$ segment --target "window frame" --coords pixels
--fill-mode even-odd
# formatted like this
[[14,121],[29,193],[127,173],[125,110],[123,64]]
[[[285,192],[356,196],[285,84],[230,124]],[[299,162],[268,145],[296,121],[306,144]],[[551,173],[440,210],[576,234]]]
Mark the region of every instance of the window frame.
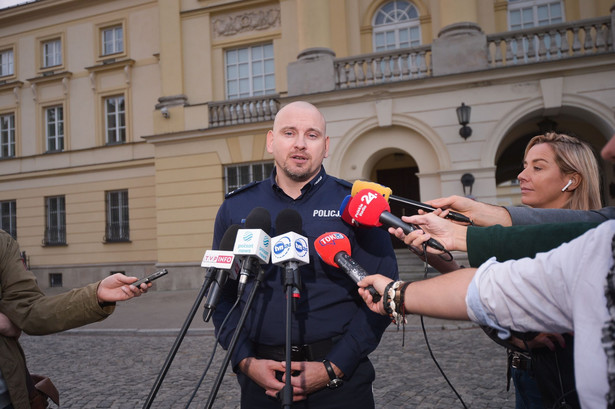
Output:
[[[17,228],[16,221],[17,223],[16,208],[16,199],[10,200],[4,200],[0,201],[0,228],[8,233],[17,241]],[[8,216],[5,212],[5,208],[8,204]],[[4,223],[8,218],[8,226]]]
[[[8,112],[0,113],[0,160],[9,159],[16,157],[16,114],[13,110]],[[4,125],[4,117],[12,117],[12,126],[11,128],[11,122],[5,130]],[[8,147],[9,152],[5,155],[5,146],[9,146]],[[7,138],[5,141],[5,134]]]
[[[508,0],[507,17],[507,27],[509,31],[511,31],[540,26],[555,24],[566,21],[565,12],[565,5],[563,0]],[[538,17],[538,7],[544,6],[550,6],[558,2],[561,10],[561,21],[554,23],[552,20],[550,12],[551,8],[549,7],[549,18],[546,24],[540,24],[540,21]],[[530,8],[532,9],[532,25],[527,25],[522,19],[520,23],[520,27],[512,28],[511,19],[511,12],[519,11],[522,12]]]
[[[64,195],[59,195],[55,196],[45,196],[45,227],[44,246],[62,246],[67,245],[66,218],[66,201]],[[52,215],[52,202],[55,202],[55,213]]]
[[[269,177],[274,166],[274,160],[269,160],[267,161],[263,161],[244,163],[238,163],[226,165],[224,167],[224,192],[227,194],[238,188],[254,181],[266,180]],[[239,169],[244,167],[248,167],[248,181],[241,180],[241,173]],[[237,170],[234,183],[229,184],[229,169],[233,168]],[[255,166],[260,166],[262,179],[255,179],[254,175],[255,171]]]
[[[64,104],[54,104],[43,107],[43,121],[45,141],[45,152],[48,153],[63,152],[66,148],[66,124]],[[56,120],[54,123],[54,129],[56,133],[53,137],[56,142],[56,149],[50,149],[49,121],[49,112],[52,108],[56,111]],[[57,115],[58,109],[60,109],[62,117],[58,122]],[[61,124],[61,135],[58,134],[58,125]],[[61,143],[58,149],[58,139]]]
[[[422,45],[422,35],[419,10],[413,2],[405,0],[393,0],[382,4],[375,12],[372,19],[372,48],[374,52],[384,51],[388,50],[404,48],[410,48]],[[383,10],[386,6],[392,3],[396,3],[401,1],[406,3],[410,6],[409,10],[414,10],[416,17],[410,17],[390,23],[382,24],[375,24],[379,16],[385,14]],[[391,47],[387,41],[381,48],[376,42],[378,35],[383,34],[385,35],[392,32],[395,37],[394,45]],[[408,29],[409,35],[407,46],[401,46],[400,33],[402,29]],[[418,34],[418,40],[410,38],[414,29]]]
[[[119,190],[105,191],[105,212],[106,216],[105,223],[105,235],[104,242],[109,243],[126,242],[130,242],[130,227],[129,204],[129,198],[128,189],[117,189]],[[117,234],[114,234],[114,224],[117,224]],[[115,197],[117,205],[112,204],[114,196]]]
[[[15,77],[16,68],[15,47],[13,46],[0,46],[0,80],[4,80]],[[3,55],[10,55],[10,62],[4,63],[3,60],[4,60]],[[4,72],[4,67],[10,67],[10,72]]]
[[[248,98],[256,96],[274,95],[276,92],[275,61],[274,46],[272,41],[262,43],[250,44],[224,49],[223,53],[224,67],[224,83],[226,99],[235,99]],[[246,61],[240,61],[240,54],[243,50],[247,50],[248,54]],[[230,53],[237,53],[237,57],[235,62],[229,62],[230,57]],[[247,63],[247,75],[243,75],[240,67]],[[263,87],[257,90],[254,83],[257,78]],[[247,81],[247,91],[242,88],[242,81]],[[261,54],[260,58],[254,56],[259,47]],[[232,91],[230,85],[235,84],[236,90]],[[233,78],[230,78],[231,70],[235,71]],[[267,84],[268,80],[273,83],[269,86]],[[270,49],[270,55],[266,55]],[[254,72],[260,70],[260,72]]]
[[[63,67],[64,63],[63,46],[63,40],[62,36],[55,36],[49,38],[41,39],[40,42],[41,55],[40,56],[40,64],[39,64],[41,71],[44,71],[56,69]],[[48,54],[46,51],[47,45],[51,44],[59,44],[59,49],[53,50],[52,54],[54,57],[54,61],[52,63],[48,63]],[[55,61],[56,57],[59,61]]]
[[[127,55],[127,28],[125,20],[118,20],[116,21],[108,22],[98,25],[97,36],[96,41],[98,53],[98,60],[101,61],[109,59],[114,59],[124,57]],[[105,43],[105,32],[111,30],[117,29],[121,29],[122,36],[121,43],[121,49],[116,49],[117,38],[113,40],[114,48],[111,50],[106,50]]]
[[[127,106],[127,98],[125,93],[116,93],[102,96],[102,105],[104,129],[104,145],[118,145],[126,143],[128,141]],[[122,97],[123,101],[123,110],[116,111],[112,113],[115,119],[115,126],[110,129],[108,120],[109,118],[108,106],[107,102],[112,99],[117,99]],[[115,139],[110,140],[109,135],[112,131]],[[121,136],[123,130],[123,140],[118,140],[118,135]],[[123,126],[117,123],[120,122],[123,118]]]

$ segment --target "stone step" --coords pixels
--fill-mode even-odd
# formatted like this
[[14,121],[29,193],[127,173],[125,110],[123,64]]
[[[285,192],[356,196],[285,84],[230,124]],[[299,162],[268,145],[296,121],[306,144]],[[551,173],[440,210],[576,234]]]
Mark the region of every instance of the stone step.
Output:
[[[440,274],[437,270],[430,266],[427,267],[427,274],[425,274],[425,263],[411,251],[407,249],[395,249],[395,250],[400,278],[405,281],[414,281],[439,275]],[[462,252],[455,252],[453,255],[458,264],[468,266],[467,254]]]

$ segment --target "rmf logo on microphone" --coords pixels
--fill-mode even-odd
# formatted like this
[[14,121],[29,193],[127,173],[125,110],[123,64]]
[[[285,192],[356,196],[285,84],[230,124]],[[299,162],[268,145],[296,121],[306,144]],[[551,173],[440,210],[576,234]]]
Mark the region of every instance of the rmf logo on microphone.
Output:
[[341,233],[337,232],[333,232],[319,239],[319,243],[321,246],[330,245],[335,245],[335,241],[345,239],[345,236]]

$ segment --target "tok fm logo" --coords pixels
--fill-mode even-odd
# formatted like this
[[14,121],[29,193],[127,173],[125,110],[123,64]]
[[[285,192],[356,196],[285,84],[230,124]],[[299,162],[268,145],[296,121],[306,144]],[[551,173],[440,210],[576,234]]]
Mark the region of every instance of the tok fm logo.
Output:
[[341,233],[331,233],[320,239],[319,242],[321,246],[330,245],[336,245],[335,241],[338,240],[342,240],[346,237]]

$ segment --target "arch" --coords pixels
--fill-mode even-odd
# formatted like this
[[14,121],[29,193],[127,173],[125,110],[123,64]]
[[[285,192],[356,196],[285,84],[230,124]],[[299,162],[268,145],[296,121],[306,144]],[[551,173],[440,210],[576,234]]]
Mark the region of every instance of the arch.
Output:
[[[346,132],[341,138],[332,139],[330,153],[327,164],[333,174],[346,179],[361,179],[368,178],[372,168],[379,159],[391,153],[402,152],[407,154],[415,160],[420,172],[431,174],[450,169],[451,161],[448,150],[437,133],[426,124],[415,118],[402,115],[392,115],[392,125],[388,127],[380,127],[376,117],[369,118],[357,124]],[[386,138],[381,136],[386,133]]]
[[[530,100],[523,101],[507,113],[502,116],[502,120],[498,122],[491,133],[491,137],[487,139],[481,152],[481,166],[485,167],[492,166],[496,163],[496,157],[502,145],[510,131],[518,124],[528,120],[528,118],[542,116],[544,108],[544,102],[542,97],[537,97]],[[615,119],[613,119],[611,110],[602,103],[593,99],[577,95],[564,94],[562,100],[562,106],[560,110],[560,115],[571,115],[577,118],[591,123],[606,136],[605,143],[615,130]]]
[[[377,1],[373,1],[366,10],[362,18],[362,27],[371,27],[374,15],[378,9],[391,0],[379,0]],[[429,11],[425,4],[424,0],[406,0],[411,3],[417,8],[420,18],[429,14]]]

